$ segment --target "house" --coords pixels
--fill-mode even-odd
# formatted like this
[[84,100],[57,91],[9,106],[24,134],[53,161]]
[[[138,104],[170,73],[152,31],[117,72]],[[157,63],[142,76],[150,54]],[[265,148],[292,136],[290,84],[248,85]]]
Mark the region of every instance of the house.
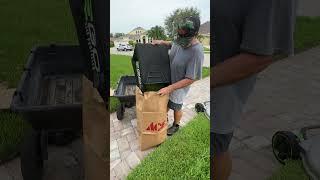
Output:
[[206,46],[210,46],[210,21],[208,21],[202,24],[201,25],[199,29],[199,33],[203,38],[201,39],[201,43]]
[[149,38],[147,34],[147,30],[145,30],[145,29],[141,27],[138,27],[136,28],[131,31],[126,35],[128,38],[128,39],[137,43],[150,43],[152,40],[152,38]]
[[115,46],[118,46],[118,44],[128,44],[130,40],[136,43],[150,43],[152,42],[152,38],[148,37],[147,32],[148,31],[141,27],[136,27],[138,28],[135,28],[125,35],[121,37],[117,38],[115,38],[111,39],[114,41]]

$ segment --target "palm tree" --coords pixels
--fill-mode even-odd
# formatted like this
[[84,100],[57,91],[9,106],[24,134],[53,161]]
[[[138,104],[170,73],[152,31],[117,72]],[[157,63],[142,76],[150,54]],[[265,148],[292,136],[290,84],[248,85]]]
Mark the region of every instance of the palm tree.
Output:
[[168,37],[166,37],[164,28],[160,26],[154,26],[156,27],[152,27],[149,31],[148,29],[147,35],[153,39],[162,40],[164,40]]

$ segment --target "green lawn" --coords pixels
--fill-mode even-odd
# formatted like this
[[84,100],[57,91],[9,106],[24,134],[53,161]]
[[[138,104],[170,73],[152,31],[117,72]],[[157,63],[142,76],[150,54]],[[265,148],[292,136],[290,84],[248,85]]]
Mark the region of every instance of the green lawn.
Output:
[[209,143],[209,121],[203,114],[199,114],[198,116],[175,134],[174,136],[168,139],[145,158],[127,177],[128,180],[145,179],[169,179],[167,180],[176,179],[210,179],[210,163],[209,150],[210,152]]
[[29,53],[32,47],[38,44],[46,45],[53,42],[60,43],[77,43],[77,39],[69,5],[68,0],[54,1],[47,1],[31,0],[24,3],[19,0],[2,0],[0,4],[0,13],[1,11],[0,21],[2,25],[0,29],[0,53],[0,81],[7,81],[10,87],[16,87],[21,75],[23,67],[25,64]]
[[296,29],[295,32],[294,41],[295,45],[296,53],[303,51],[316,46],[320,45],[320,17],[297,17]]
[[309,180],[309,179],[305,172],[301,161],[289,161],[272,175],[268,180]]
[[0,161],[5,159],[17,153],[19,150],[18,146],[19,146],[24,132],[29,126],[26,122],[21,119],[21,117],[15,114],[7,112],[0,112]]
[[202,47],[204,48],[204,51],[210,51],[210,49],[206,47]]
[[121,76],[128,75],[134,75],[134,74],[131,62],[131,56],[119,55],[112,55],[114,54],[110,55],[110,72],[111,70],[110,77],[110,85],[112,89],[115,89],[117,87],[117,83],[119,80]]

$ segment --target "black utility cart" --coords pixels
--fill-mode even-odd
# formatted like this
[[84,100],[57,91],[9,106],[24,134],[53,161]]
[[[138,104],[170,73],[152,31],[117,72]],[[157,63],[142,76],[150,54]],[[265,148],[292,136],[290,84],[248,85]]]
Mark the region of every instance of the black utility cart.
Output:
[[58,144],[65,144],[69,142],[78,134],[81,135],[82,129],[82,76],[85,75],[93,84],[105,101],[109,95],[109,88],[106,87],[109,83],[109,69],[107,57],[108,51],[106,39],[108,35],[107,26],[107,2],[94,0],[71,0],[69,1],[76,28],[79,41],[79,45],[57,45],[53,44],[49,45],[36,46],[31,50],[20,81],[14,94],[11,105],[11,110],[20,113],[32,126],[31,130],[27,132],[22,143],[20,154],[21,164],[21,170],[24,180],[42,180],[44,164],[48,157],[47,147],[51,137],[55,137]]
[[38,179],[42,177],[43,160],[48,158],[47,148],[49,137],[56,137],[57,134],[60,134],[60,141],[54,141],[63,144],[69,142],[67,134],[70,134],[69,138],[72,138],[72,135],[81,131],[82,125],[82,74],[84,66],[83,59],[79,46],[60,46],[52,45],[50,46],[43,46],[34,48],[31,52],[20,82],[14,94],[11,107],[14,112],[18,112],[31,124],[32,128],[25,136],[22,145],[20,153],[21,161],[21,170],[25,180]]
[[136,80],[134,76],[122,76],[119,81],[118,84],[117,88],[114,93],[114,97],[118,98],[118,99],[120,102],[120,104],[117,110],[117,116],[118,120],[122,120],[124,116],[125,108],[127,107],[129,108],[135,105],[135,96],[136,84]]

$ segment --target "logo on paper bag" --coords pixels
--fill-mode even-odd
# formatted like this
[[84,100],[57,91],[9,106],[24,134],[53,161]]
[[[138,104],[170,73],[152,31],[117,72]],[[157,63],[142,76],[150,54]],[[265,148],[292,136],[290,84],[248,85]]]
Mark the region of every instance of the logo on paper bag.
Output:
[[165,126],[166,122],[165,124],[165,121],[164,121],[160,123],[157,123],[151,122],[149,126],[148,126],[146,130],[149,131],[158,131],[162,130]]

